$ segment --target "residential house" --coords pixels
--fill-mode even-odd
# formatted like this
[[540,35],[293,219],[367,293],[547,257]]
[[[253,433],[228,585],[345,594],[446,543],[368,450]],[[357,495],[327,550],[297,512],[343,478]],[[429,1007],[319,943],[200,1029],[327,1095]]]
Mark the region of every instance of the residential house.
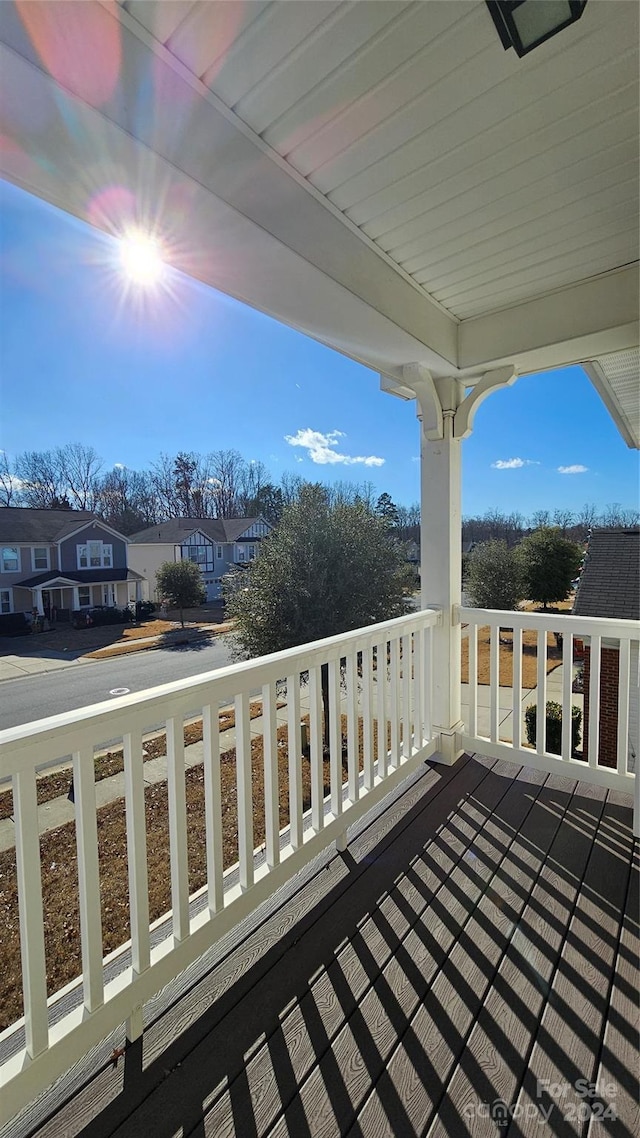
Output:
[[221,599],[222,593],[222,578],[230,569],[247,564],[256,557],[261,540],[271,532],[272,527],[263,517],[218,519],[180,517],[152,526],[129,537],[129,563],[144,579],[145,599],[159,600],[156,585],[156,573],[160,566],[167,561],[191,560],[200,567],[208,601]]
[[[638,621],[640,617],[640,527],[621,529],[596,529],[591,534],[572,612],[579,616]],[[634,768],[640,741],[639,678],[638,641],[631,644],[628,659],[621,654],[619,641],[603,637],[600,645],[599,662],[598,747],[600,763],[615,768],[618,760],[618,719],[620,711],[620,688],[629,693],[627,753]],[[584,670],[583,675],[584,706],[583,751],[585,759],[589,756],[591,711],[590,702],[591,677],[593,670],[592,643],[585,643],[583,649]],[[624,668],[624,681],[620,684],[620,667]]]
[[[503,739],[499,652],[504,613],[467,609],[461,630],[461,457],[482,401],[524,377],[555,368],[560,391],[569,365],[582,366],[629,446],[638,447],[638,5],[619,0],[564,4],[475,0],[255,3],[230,2],[23,4],[0,3],[0,64],[4,81],[2,177],[109,231],[133,217],[149,219],[173,266],[379,373],[383,392],[413,403],[420,422],[422,610],[405,617],[114,700],[0,735],[1,774],[12,778],[25,1016],[2,1033],[0,1116],[12,1138],[88,1131],[109,1134],[415,1134],[562,1133],[572,1127],[637,1134],[637,902],[630,793],[640,783],[624,761],[613,771],[590,749],[588,764],[573,758],[567,729],[561,756],[546,753],[543,729],[532,752],[521,741],[522,634],[563,632],[566,655],[573,636],[637,642],[635,621],[514,612],[513,741]],[[51,903],[41,885],[36,771],[72,753],[74,765],[79,911],[80,976],[54,995],[47,988],[45,941]],[[123,735],[129,920],[118,949],[104,937],[92,749]],[[163,723],[169,736],[164,918],[151,908],[142,733]],[[186,807],[181,722],[196,710],[203,716],[204,808]],[[513,455],[533,425],[506,423],[489,439],[478,427],[492,457]],[[288,797],[278,776],[277,703],[286,697],[290,779]],[[235,700],[235,764],[223,761],[216,709]],[[248,717],[257,691],[263,700],[264,778],[253,787],[253,748],[260,727]],[[477,682],[478,628],[491,627],[491,684]],[[255,368],[253,413],[277,398],[270,369]],[[364,378],[348,391],[365,429],[377,395]],[[174,407],[198,411],[187,365],[176,371]],[[389,411],[384,454],[404,462],[397,406]],[[323,763],[322,674],[329,676],[330,763]],[[238,822],[230,866],[221,857],[223,809]],[[191,836],[206,853],[206,870],[190,896]],[[296,745],[303,695],[308,702],[309,758]],[[222,801],[219,778],[233,766],[238,786]],[[489,738],[478,733],[480,698],[490,704]],[[462,648],[469,671],[466,723],[462,716]],[[566,667],[563,726],[569,725],[571,674]],[[282,416],[295,428],[295,403],[282,401]],[[546,675],[540,651],[538,693],[544,699]],[[154,849],[153,883],[164,878]],[[326,428],[337,425],[324,398]],[[346,707],[346,749],[339,714]]]
[[72,611],[98,606],[124,606],[141,598],[141,577],[128,567],[128,539],[90,512],[4,507],[0,511],[0,608],[2,614],[19,613],[31,614],[34,608],[47,617],[55,611],[58,620],[68,620]]

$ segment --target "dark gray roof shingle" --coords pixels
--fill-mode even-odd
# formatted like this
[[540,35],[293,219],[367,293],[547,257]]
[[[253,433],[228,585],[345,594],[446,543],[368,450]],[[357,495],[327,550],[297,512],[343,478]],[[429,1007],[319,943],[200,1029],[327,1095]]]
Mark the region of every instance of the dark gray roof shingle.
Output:
[[57,541],[85,525],[90,523],[105,524],[93,512],[81,511],[34,509],[22,507],[0,507],[0,541],[4,543],[9,542],[52,542]]
[[616,619],[640,619],[640,527],[626,529],[610,529],[594,530],[590,537],[585,564],[581,576],[573,611],[575,615]]
[[133,544],[161,543],[180,544],[186,541],[190,534],[201,532],[213,542],[223,543],[234,541],[254,523],[264,519],[259,518],[219,519],[182,517],[168,520],[131,535],[129,541]]

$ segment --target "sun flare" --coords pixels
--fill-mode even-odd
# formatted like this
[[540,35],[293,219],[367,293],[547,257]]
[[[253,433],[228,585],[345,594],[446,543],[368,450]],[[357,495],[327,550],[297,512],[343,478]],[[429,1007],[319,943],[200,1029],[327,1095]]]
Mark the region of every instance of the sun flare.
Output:
[[161,280],[165,269],[162,247],[156,238],[142,232],[136,231],[123,236],[120,241],[119,257],[121,270],[130,283],[146,287],[151,287],[158,284]]

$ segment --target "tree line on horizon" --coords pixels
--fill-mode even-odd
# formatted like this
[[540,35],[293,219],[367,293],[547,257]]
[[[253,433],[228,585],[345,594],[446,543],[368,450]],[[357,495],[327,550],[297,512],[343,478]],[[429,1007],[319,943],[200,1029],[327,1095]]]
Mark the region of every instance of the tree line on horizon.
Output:
[[[276,482],[263,462],[246,459],[235,449],[222,449],[203,454],[181,450],[174,456],[162,453],[147,469],[134,470],[119,464],[108,470],[94,447],[76,442],[41,451],[23,451],[11,462],[5,452],[0,451],[0,506],[19,506],[43,509],[91,510],[126,536],[174,517],[230,518],[262,516],[272,524],[278,524],[286,507],[299,501],[302,490],[310,481],[296,474],[285,473]],[[578,511],[561,508],[535,511],[529,518],[518,512],[504,513],[496,509],[462,519],[462,542],[477,544],[498,539],[513,547],[532,531],[553,526],[571,540],[583,540],[594,526],[611,527],[638,525],[640,511],[613,504],[600,510],[588,502]],[[331,503],[360,503],[385,519],[401,541],[420,541],[420,503],[396,504],[388,493],[378,494],[372,483],[344,481],[324,485]]]

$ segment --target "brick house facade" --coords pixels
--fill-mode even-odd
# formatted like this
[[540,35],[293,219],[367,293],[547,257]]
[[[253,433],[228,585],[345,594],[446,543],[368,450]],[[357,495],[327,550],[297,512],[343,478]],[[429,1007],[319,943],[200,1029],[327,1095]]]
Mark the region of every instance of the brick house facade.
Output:
[[[591,534],[587,550],[587,555],[573,610],[575,615],[637,620],[640,614],[640,528],[596,530]],[[598,763],[611,768],[617,768],[618,751],[619,673],[620,655],[617,643],[604,641],[600,650]],[[639,730],[638,657],[636,648],[630,659],[630,704],[628,749],[633,760],[637,752]],[[583,648],[583,757],[589,759],[591,648],[587,641]]]

